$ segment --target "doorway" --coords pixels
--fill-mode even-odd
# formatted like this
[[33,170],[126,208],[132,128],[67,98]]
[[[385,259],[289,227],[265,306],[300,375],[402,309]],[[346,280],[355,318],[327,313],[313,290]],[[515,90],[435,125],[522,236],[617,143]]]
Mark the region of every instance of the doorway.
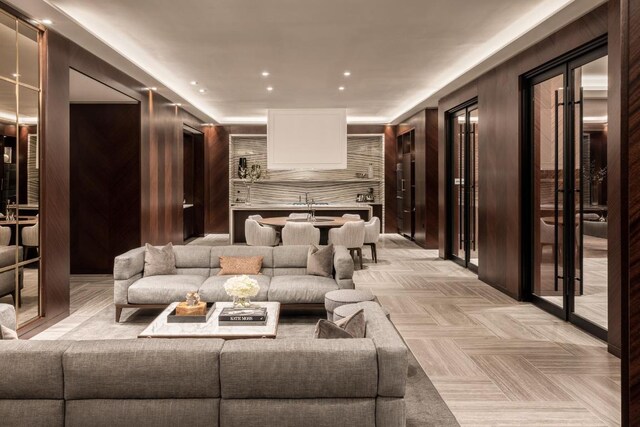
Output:
[[479,154],[479,120],[477,99],[474,99],[448,112],[448,138],[450,151],[449,156],[448,179],[449,209],[451,221],[448,234],[449,258],[463,266],[477,273],[479,262],[478,257],[478,218],[479,172],[478,168]]
[[607,336],[608,287],[607,282],[608,235],[607,180],[607,98],[608,78],[606,45],[601,44],[588,50],[579,52],[525,79],[525,107],[528,148],[525,160],[525,199],[523,204],[524,222],[529,231],[522,234],[526,243],[523,251],[527,278],[527,293],[533,303],[605,340]]
[[183,168],[183,240],[187,242],[196,237],[204,237],[204,135],[199,131],[189,126],[183,125],[183,159],[184,163]]

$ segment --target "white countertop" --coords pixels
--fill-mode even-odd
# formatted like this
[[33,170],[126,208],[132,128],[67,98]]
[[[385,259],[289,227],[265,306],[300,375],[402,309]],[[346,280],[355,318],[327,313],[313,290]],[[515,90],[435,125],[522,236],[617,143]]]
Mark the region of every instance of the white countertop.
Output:
[[[230,210],[295,210],[308,211],[308,207],[305,205],[298,205],[282,203],[276,204],[256,204],[246,205],[243,203],[235,203],[230,205]],[[322,205],[314,204],[313,207],[316,210],[336,210],[345,209],[368,210],[372,209],[369,203],[354,203],[349,204],[343,203]]]

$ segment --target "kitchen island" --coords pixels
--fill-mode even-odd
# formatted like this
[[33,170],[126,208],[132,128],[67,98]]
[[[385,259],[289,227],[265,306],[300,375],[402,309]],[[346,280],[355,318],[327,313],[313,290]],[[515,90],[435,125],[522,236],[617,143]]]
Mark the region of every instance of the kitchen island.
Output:
[[[244,223],[247,218],[252,215],[260,215],[264,218],[271,217],[280,217],[287,216],[291,213],[302,213],[310,211],[305,204],[293,204],[231,204],[229,213],[230,223],[230,244],[241,243],[245,243]],[[367,220],[373,216],[373,209],[371,205],[366,203],[341,204],[314,204],[313,207],[317,216],[341,216],[344,214],[359,214],[362,219]]]

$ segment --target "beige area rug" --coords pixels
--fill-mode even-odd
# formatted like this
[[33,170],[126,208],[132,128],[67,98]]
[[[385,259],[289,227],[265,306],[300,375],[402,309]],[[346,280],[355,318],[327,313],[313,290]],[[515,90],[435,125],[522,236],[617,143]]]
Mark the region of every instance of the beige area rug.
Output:
[[[433,426],[446,427],[459,425],[451,412],[413,355],[409,351],[409,366],[405,399],[407,407],[407,427],[422,427]],[[121,323],[114,322],[114,307],[107,307],[59,338],[63,340],[135,339],[162,310],[124,310]],[[324,316],[324,312],[319,312],[314,315],[290,315],[284,314],[281,318],[277,339],[294,339],[307,338],[313,335],[314,326],[318,319]]]

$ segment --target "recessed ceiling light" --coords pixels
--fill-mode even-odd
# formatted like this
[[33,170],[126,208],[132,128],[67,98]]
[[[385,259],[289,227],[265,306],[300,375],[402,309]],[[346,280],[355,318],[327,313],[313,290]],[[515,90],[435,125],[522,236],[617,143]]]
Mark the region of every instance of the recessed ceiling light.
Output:
[[200,94],[201,93],[205,93],[206,91],[206,89],[202,88],[203,89],[199,89]]
[[17,73],[13,73],[12,76],[18,78],[16,77],[20,77],[20,74]]
[[157,89],[157,87],[145,87],[144,90],[156,91]]
[[346,71],[342,74],[346,77],[348,77],[352,74],[351,73],[350,71]]
[[189,83],[192,85],[197,85],[198,83],[198,82],[194,80]]
[[273,87],[269,86],[268,88],[267,86],[267,91],[273,91]]
[[175,103],[172,105],[180,107],[183,105],[180,103]]
[[338,89],[341,91],[344,91],[345,89],[345,87],[344,86],[340,86]]
[[41,22],[46,25],[51,25],[53,23],[52,20],[48,19],[43,19]]
[[260,74],[264,77],[267,77],[271,74],[267,71],[264,71]]

